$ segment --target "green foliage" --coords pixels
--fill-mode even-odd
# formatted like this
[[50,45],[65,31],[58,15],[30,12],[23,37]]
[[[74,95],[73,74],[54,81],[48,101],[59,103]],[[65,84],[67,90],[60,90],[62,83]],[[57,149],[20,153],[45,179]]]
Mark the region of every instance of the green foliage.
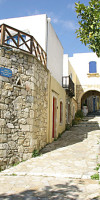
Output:
[[11,165],[12,166],[16,166],[21,162],[18,162]]
[[75,118],[79,118],[82,119],[83,118],[83,114],[82,110],[78,110],[75,114]]
[[99,174],[98,173],[93,175],[91,177],[92,180],[99,180]]
[[60,137],[61,139],[61,135],[64,133],[62,132],[63,133],[59,133],[57,138],[54,138],[54,141],[57,141]]
[[54,138],[54,141],[57,141],[58,138]]
[[66,126],[65,130],[69,131],[71,127],[70,124],[66,124]]
[[18,175],[14,173],[12,174],[10,175],[12,176],[16,176]]
[[40,150],[34,149],[33,154],[32,152],[32,157],[36,157],[41,155],[39,151]]
[[[97,173],[93,175],[92,174],[91,179],[99,180],[99,173]],[[96,168],[94,170],[98,171],[100,167],[100,163],[98,163]]]
[[79,124],[78,123],[77,119],[73,119],[72,122],[72,126]]
[[58,139],[61,138],[62,133],[61,133],[58,135]]
[[79,19],[78,23],[80,27],[76,30],[77,36],[79,39],[80,37],[80,41],[86,45],[94,52],[96,52],[97,56],[100,57],[100,0],[90,0],[88,6],[86,6],[79,1],[78,3],[75,3],[75,7],[77,15],[78,20]]
[[100,166],[100,164],[98,163],[96,168],[95,169],[97,172],[99,170]]
[[83,114],[81,110],[79,110],[75,113],[75,117],[72,121],[72,126],[75,125],[77,125],[83,117]]

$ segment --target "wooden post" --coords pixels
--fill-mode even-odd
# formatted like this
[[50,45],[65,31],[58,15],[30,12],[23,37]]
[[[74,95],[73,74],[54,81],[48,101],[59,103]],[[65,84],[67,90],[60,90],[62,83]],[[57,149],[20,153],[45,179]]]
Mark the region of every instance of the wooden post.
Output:
[[5,42],[4,43],[5,39],[5,25],[3,23],[1,26],[1,44],[2,46]]
[[32,55],[33,51],[33,37],[31,37],[30,40],[30,52]]
[[17,44],[17,48],[19,48],[19,42],[20,36],[20,32],[18,30],[18,39]]

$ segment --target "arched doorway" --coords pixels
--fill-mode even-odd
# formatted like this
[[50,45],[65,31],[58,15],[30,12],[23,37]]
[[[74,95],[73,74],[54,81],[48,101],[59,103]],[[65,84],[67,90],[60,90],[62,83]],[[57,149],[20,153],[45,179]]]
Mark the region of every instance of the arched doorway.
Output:
[[100,110],[100,92],[95,90],[91,90],[86,92],[85,92],[82,97],[81,100],[81,110],[85,104],[86,106],[87,104],[88,110],[89,113],[95,112]]

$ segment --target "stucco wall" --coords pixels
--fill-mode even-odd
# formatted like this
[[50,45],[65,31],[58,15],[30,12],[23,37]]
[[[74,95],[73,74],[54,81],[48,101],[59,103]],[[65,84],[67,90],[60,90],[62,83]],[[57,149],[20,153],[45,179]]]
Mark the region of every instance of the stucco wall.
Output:
[[6,167],[19,161],[25,160],[30,158],[34,149],[40,149],[46,145],[47,141],[47,126],[48,104],[48,71],[44,67],[37,59],[30,55],[24,53],[20,51],[18,54],[15,49],[15,51],[6,51],[5,52],[3,48],[0,52],[0,67],[6,68],[12,70],[12,77],[8,78],[0,75],[0,166],[2,170]]
[[[65,91],[57,81],[49,74],[49,124],[48,122],[49,126],[49,130],[48,141],[51,142],[53,141],[52,135],[53,119],[53,98],[54,96],[57,100],[57,104],[56,111],[57,109],[56,125],[56,133],[55,138],[57,138],[59,134],[63,132],[65,129],[66,120],[65,115],[66,110],[65,107],[66,94]],[[63,114],[62,119],[63,117],[62,123],[60,123],[60,101],[62,101],[63,105]]]

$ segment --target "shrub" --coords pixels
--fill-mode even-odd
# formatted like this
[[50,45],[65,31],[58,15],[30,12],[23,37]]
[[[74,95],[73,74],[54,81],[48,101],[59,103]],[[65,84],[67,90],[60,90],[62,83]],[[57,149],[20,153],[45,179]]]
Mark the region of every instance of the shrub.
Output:
[[82,110],[78,110],[75,115],[75,118],[81,118],[82,119],[83,118],[83,114]]
[[70,130],[71,126],[70,124],[66,124],[65,129],[66,130]]
[[32,157],[36,157],[41,155],[39,151],[40,150],[34,149],[33,154],[32,152]]
[[93,175],[92,174],[91,179],[95,180],[99,180],[99,174],[98,173]]

